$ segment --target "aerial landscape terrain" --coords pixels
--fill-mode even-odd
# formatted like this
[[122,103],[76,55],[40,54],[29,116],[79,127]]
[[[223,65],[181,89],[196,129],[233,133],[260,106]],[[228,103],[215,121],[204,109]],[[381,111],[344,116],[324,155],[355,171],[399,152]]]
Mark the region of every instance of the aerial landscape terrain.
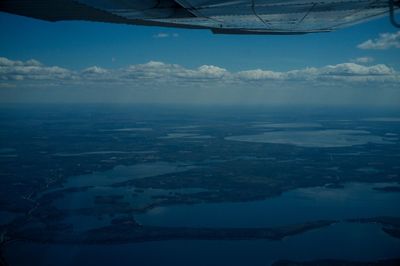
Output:
[[400,266],[400,0],[121,0],[0,0],[0,266]]
[[[223,263],[242,265],[251,256],[253,265],[397,265],[400,252],[400,205],[394,204],[400,200],[400,119],[396,110],[320,110],[315,108],[292,110],[277,108],[251,108],[167,106],[89,105],[44,105],[4,105],[0,111],[0,155],[1,181],[0,200],[1,260],[3,265],[28,265],[32,262],[45,265],[69,265],[90,258],[90,265],[107,265],[112,256],[121,256],[127,265],[134,262],[158,265],[157,258],[149,258],[154,250],[169,264],[180,264],[198,252],[207,254],[194,265],[217,265]],[[227,254],[239,249],[243,252],[234,254],[226,261]],[[73,262],[65,258],[72,254],[75,258]],[[93,247],[100,251],[100,255],[94,255]]]

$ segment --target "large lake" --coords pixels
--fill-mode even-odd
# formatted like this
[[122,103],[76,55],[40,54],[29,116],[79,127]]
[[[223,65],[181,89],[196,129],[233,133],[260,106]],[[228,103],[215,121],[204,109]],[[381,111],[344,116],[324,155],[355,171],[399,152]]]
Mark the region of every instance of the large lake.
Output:
[[[363,130],[346,130],[331,129],[327,130],[303,130],[279,131],[265,132],[261,134],[249,135],[232,136],[224,138],[227,140],[247,142],[264,143],[283,144],[294,145],[304,147],[333,148],[342,147],[348,147],[356,145],[361,145],[369,143],[384,144],[391,144],[393,143],[379,136],[371,135],[370,132]],[[276,124],[273,128],[279,128]],[[295,128],[292,124],[291,128]],[[283,126],[280,123],[279,126]]]
[[[360,260],[371,260],[396,257],[400,252],[400,241],[385,234],[377,224],[358,224],[342,222],[328,227],[314,230],[278,241],[259,240],[253,241],[172,241],[141,243],[118,245],[51,245],[16,242],[8,247],[6,254],[10,259],[11,265],[97,265],[210,265],[269,265],[274,261],[280,259],[313,260],[330,258]],[[236,203],[213,203],[193,205],[181,205],[156,208],[145,214],[135,217],[142,223],[148,225],[179,226],[214,226],[218,227],[235,226],[260,227],[299,223],[319,219],[341,219],[382,215],[399,215],[400,206],[392,203],[400,201],[400,193],[391,193],[374,190],[373,188],[392,184],[369,184],[351,183],[342,188],[328,188],[324,187],[302,188],[287,192],[278,197],[261,201]],[[77,219],[76,222],[96,226],[96,220],[87,220]]]
[[388,237],[385,233],[381,231],[379,226],[374,224],[352,224],[344,223],[331,226],[327,228],[312,231],[278,241],[259,240],[255,241],[171,241],[142,243],[119,245],[53,245],[13,242],[5,251],[11,265],[56,265],[60,266],[65,265],[117,265],[121,266],[130,265],[192,265],[196,266],[205,265],[269,265],[277,259],[291,259],[304,260],[334,258],[338,259],[371,260],[396,257],[400,252],[400,240]]
[[137,220],[143,224],[149,225],[174,226],[247,227],[259,227],[276,226],[294,223],[303,223],[309,221],[321,219],[342,219],[377,216],[398,216],[400,212],[400,205],[392,203],[400,201],[400,193],[390,193],[374,190],[373,188],[392,185],[394,184],[380,184],[350,183],[341,188],[317,187],[296,189],[282,194],[281,196],[259,201],[231,203],[211,203],[192,205],[182,205],[156,208],[143,215],[136,216]]

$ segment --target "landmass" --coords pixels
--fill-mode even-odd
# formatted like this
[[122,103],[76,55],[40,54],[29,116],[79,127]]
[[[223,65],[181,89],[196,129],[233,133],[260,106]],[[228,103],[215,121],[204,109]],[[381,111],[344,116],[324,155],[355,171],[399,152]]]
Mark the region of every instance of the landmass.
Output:
[[[321,120],[322,116],[313,112],[303,116],[279,112],[241,111],[235,117],[231,113],[215,112],[198,115],[197,111],[167,110],[162,108],[125,110],[115,106],[95,111],[89,106],[57,106],[48,107],[9,107],[0,109],[0,137],[2,141],[0,149],[0,210],[3,214],[10,213],[13,218],[0,226],[0,252],[11,241],[18,240],[58,243],[121,243],[176,239],[214,239],[218,240],[255,239],[277,240],[329,225],[336,221],[323,221],[271,228],[215,228],[153,227],[139,224],[133,219],[119,219],[145,213],[154,208],[175,205],[226,202],[240,202],[262,200],[299,188],[322,187],[329,189],[339,189],[348,182],[389,183],[400,183],[399,163],[400,145],[374,142],[356,145],[349,139],[346,147],[307,147],[285,144],[230,141],[229,137],[234,136],[263,134],[266,130],[286,132],[294,129],[292,124],[317,119],[322,127],[333,134],[331,141],[336,142],[335,129],[352,130],[356,127],[367,128],[371,135],[381,139],[384,132],[397,132],[399,126],[389,123],[376,127],[369,122],[354,119],[348,124],[340,121],[341,116],[335,116],[327,120]],[[399,227],[393,219],[379,217],[360,220],[356,222],[379,222],[384,232],[393,237],[399,237]],[[97,216],[107,221],[78,231],[79,219],[96,220]],[[376,189],[386,192],[398,192],[398,187],[390,186]],[[287,124],[267,129],[256,125],[283,123]],[[129,172],[129,166],[146,165],[141,171]],[[213,138],[188,138],[189,134]],[[106,183],[95,183],[100,174]],[[167,171],[162,170],[160,163],[169,165]],[[122,166],[126,167],[125,172],[116,171]],[[119,217],[110,224],[109,219]],[[174,138],[164,138],[173,134]],[[354,134],[355,139],[361,135]]]
[[[257,126],[262,124],[274,125],[284,122],[289,128],[274,127],[267,130],[280,131],[293,130],[292,118],[281,111],[267,118],[260,116],[260,109],[253,113],[240,112],[240,117],[231,116],[207,115],[200,121],[195,110],[172,110],[167,119],[163,116],[166,111],[162,108],[151,111],[132,112],[122,109],[116,113],[112,105],[105,115],[86,106],[66,107],[53,107],[29,108],[22,112],[20,107],[0,109],[2,117],[0,126],[7,129],[0,132],[3,146],[0,151],[1,187],[0,200],[1,210],[21,214],[29,212],[39,200],[41,206],[52,204],[56,199],[88,188],[83,187],[67,188],[63,187],[70,177],[79,176],[83,179],[89,174],[109,171],[123,165],[153,164],[159,162],[194,166],[186,171],[153,174],[140,179],[126,172],[127,179],[117,180],[108,186],[112,188],[131,187],[133,193],[141,194],[148,189],[173,189],[200,188],[206,191],[187,194],[175,194],[156,198],[148,205],[159,206],[208,202],[241,202],[267,199],[297,188],[324,186],[331,188],[339,187],[348,182],[400,182],[398,155],[400,151],[400,145],[371,143],[367,145],[352,145],[341,148],[311,148],[270,143],[233,142],[226,139],[231,136],[262,134],[267,129]],[[328,130],[354,128],[354,123],[343,128],[343,122],[333,120],[319,123]],[[369,126],[377,135],[379,131],[391,132],[396,129],[390,123],[379,129],[372,127],[370,122],[354,120],[357,126]],[[193,139],[183,137],[170,139],[164,137],[171,134],[193,134],[214,136],[213,138]],[[135,208],[122,207],[121,200],[115,200],[123,214],[129,211],[135,215]],[[102,204],[113,199],[98,198],[97,203]],[[386,191],[398,191],[398,187],[386,187]],[[300,124],[302,116],[295,120],[297,129]],[[358,171],[363,167],[368,167],[374,171]],[[305,116],[306,122],[319,117]],[[53,195],[43,196],[49,189]]]
[[130,219],[115,219],[111,225],[81,233],[75,232],[66,227],[62,230],[62,225],[54,229],[47,227],[38,227],[28,228],[15,232],[10,232],[8,237],[18,240],[37,242],[50,243],[79,244],[115,244],[139,242],[171,240],[244,240],[257,239],[278,240],[312,230],[328,226],[338,221],[332,220],[323,220],[293,225],[270,228],[200,228],[178,227],[166,227],[144,226],[139,224],[132,218]]

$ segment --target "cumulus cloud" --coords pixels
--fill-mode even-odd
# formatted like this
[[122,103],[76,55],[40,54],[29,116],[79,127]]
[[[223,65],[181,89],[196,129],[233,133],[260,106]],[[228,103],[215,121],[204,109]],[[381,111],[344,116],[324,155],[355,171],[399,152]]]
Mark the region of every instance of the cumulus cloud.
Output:
[[395,71],[383,64],[379,64],[371,66],[367,66],[361,65],[354,63],[342,63],[344,64],[331,65],[325,66],[318,70],[318,75],[345,76],[382,76],[395,74]]
[[322,80],[326,81],[333,80],[340,80],[348,82],[363,81],[386,81],[398,78],[396,71],[382,64],[379,64],[371,66],[366,66],[353,63],[341,63],[343,64],[332,65],[328,65],[320,68],[310,67],[302,69],[287,71],[289,72],[279,72],[267,70],[261,70],[261,69],[238,72],[235,76],[242,80],[263,81],[273,80],[288,81],[317,81]]
[[33,80],[61,80],[74,79],[74,74],[72,71],[56,66],[46,66],[42,65],[39,61],[33,59],[26,61],[13,61],[3,57],[0,57],[0,80],[10,81]]
[[123,69],[119,69],[116,75],[123,79],[132,80],[139,80],[137,79],[148,80],[161,81],[161,78],[170,79],[178,73],[185,71],[181,66],[174,64],[167,64],[162,62],[154,61],[150,61],[150,62],[143,64],[132,65],[127,67]]
[[399,31],[395,33],[384,33],[380,34],[378,38],[374,39],[370,39],[358,45],[357,47],[361,49],[366,49],[383,50],[391,48],[400,48],[400,31]]
[[6,58],[2,57],[0,57],[0,67],[4,67],[21,66],[35,66],[39,67],[43,65],[38,61],[33,59],[23,62],[24,61],[16,61],[10,60]]
[[172,34],[168,33],[167,33],[162,32],[158,33],[154,35],[153,34],[153,38],[159,39],[162,38],[175,37],[179,37],[179,34],[177,33],[170,33]]
[[88,68],[87,68],[82,71],[83,74],[89,74],[87,75],[96,74],[106,74],[108,71],[105,69],[97,66],[93,66]]
[[159,33],[154,35],[153,34],[153,38],[166,38],[170,36],[166,33]]
[[130,66],[125,69],[120,69],[119,71],[121,75],[117,74],[123,79],[143,79],[155,81],[161,81],[161,82],[174,80],[179,79],[183,79],[188,81],[193,80],[222,79],[224,76],[229,74],[228,70],[215,66],[209,65],[205,65],[201,66],[196,69],[188,69],[176,64],[167,64],[162,62],[154,61],[150,61],[149,63],[143,64],[134,65]]
[[217,67],[219,66],[207,65],[202,65],[204,66],[200,66],[195,73],[197,72],[197,73],[200,77],[209,78],[214,78],[218,79],[223,77],[229,74],[227,70],[223,68]]
[[[79,71],[66,69],[58,66],[47,66],[36,60],[20,61],[14,61],[0,56],[0,83],[7,84],[27,84],[45,80],[52,81],[52,83],[74,85],[95,83],[105,85],[110,85],[116,83],[128,86],[139,86],[147,84],[161,85],[170,84],[177,86],[185,86],[193,83],[206,85],[211,83],[228,84],[244,84],[250,82],[259,82],[260,86],[274,82],[303,82],[318,85],[318,82],[330,82],[335,85],[338,81],[343,83],[362,82],[382,82],[399,85],[400,81],[400,74],[395,70],[383,64],[364,65],[353,62],[318,67],[309,67],[301,69],[296,69],[284,72],[265,69],[257,69],[232,72],[224,68],[213,65],[203,65],[196,68],[187,68],[177,64],[172,64],[156,61],[152,61],[142,64],[131,65],[123,68],[115,69],[107,69],[97,66],[93,66]],[[357,61],[370,61],[362,59]]]
[[365,64],[372,63],[374,60],[374,58],[370,57],[360,57],[352,59],[349,61],[352,63],[361,64]]
[[237,73],[237,77],[240,79],[252,81],[269,80],[275,80],[284,79],[286,75],[284,73],[271,71],[267,70],[255,69],[257,70],[252,70],[242,71]]

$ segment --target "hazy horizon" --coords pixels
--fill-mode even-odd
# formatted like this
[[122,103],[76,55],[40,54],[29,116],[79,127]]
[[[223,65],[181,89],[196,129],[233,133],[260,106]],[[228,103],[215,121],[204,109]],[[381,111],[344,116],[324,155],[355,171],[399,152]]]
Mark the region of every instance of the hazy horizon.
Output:
[[377,19],[334,32],[293,36],[242,36],[214,35],[207,31],[196,30],[169,29],[157,27],[145,27],[85,22],[62,22],[52,23],[1,13],[0,22],[3,32],[0,38],[0,103],[22,102],[71,103],[143,103],[194,104],[294,105],[337,106],[398,106],[400,102],[400,31],[395,30],[386,17]]

